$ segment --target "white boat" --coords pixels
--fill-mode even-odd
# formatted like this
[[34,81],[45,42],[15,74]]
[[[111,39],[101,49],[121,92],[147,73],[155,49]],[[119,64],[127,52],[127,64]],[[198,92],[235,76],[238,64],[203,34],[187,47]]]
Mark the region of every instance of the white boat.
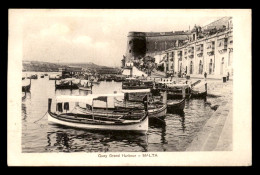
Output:
[[[151,89],[138,89],[140,90],[134,89],[136,90],[122,90],[123,94],[124,92],[124,97],[125,97],[123,101],[120,101],[115,98],[114,99],[114,107],[110,108],[101,107],[97,107],[92,104],[86,104],[86,107],[77,106],[76,108],[79,112],[87,114],[99,113],[99,114],[104,116],[109,115],[118,116],[122,114],[126,114],[135,109],[135,110],[140,112],[144,112],[143,107],[143,103],[140,103],[140,99],[136,102],[130,101],[132,102],[127,101],[126,97],[130,95],[128,94],[137,93],[149,93]],[[165,103],[154,103],[148,104],[148,114],[149,118],[155,118],[162,117],[166,116],[167,108],[167,104],[165,100]],[[87,95],[92,97],[92,94]]]
[[[100,115],[99,113],[85,114],[77,112],[72,113],[73,109],[71,112],[68,112],[69,106],[69,102],[74,102],[77,107],[79,103],[85,103],[87,104],[92,103],[94,98],[104,99],[110,96],[114,97],[117,96],[121,96],[124,94],[120,94],[105,94],[86,96],[56,96],[56,102],[57,108],[56,112],[51,112],[51,107],[52,99],[48,99],[48,120],[52,123],[73,127],[85,129],[98,130],[107,130],[126,131],[130,131],[146,133],[148,130],[148,115],[147,110],[143,112],[133,112],[128,114],[114,115]],[[147,107],[147,96],[144,103]],[[64,109],[67,112],[63,112],[63,102],[64,104]]]

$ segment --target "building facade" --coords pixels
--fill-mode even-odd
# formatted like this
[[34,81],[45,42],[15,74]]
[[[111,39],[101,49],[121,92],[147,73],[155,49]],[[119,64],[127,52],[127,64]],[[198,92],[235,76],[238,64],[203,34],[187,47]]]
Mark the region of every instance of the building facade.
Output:
[[206,26],[202,28],[195,26],[190,32],[188,41],[184,45],[177,47],[173,47],[161,53],[165,54],[164,65],[164,72],[171,72],[178,73],[182,75],[184,73],[193,77],[203,77],[205,71],[210,77],[220,78],[228,74],[232,76],[233,74],[233,26],[231,17],[225,17]]
[[188,34],[182,31],[180,32],[129,32],[127,38],[128,38],[127,43],[127,47],[124,59],[122,60],[122,64],[124,64],[128,62],[130,62],[136,59],[147,56],[151,56],[153,57],[170,48],[182,45],[183,42],[188,39]]

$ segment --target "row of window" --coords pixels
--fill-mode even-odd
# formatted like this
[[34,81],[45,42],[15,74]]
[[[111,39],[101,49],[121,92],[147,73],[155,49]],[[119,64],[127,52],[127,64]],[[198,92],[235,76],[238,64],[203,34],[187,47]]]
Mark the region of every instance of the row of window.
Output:
[[[201,60],[200,59],[198,70],[199,68],[198,72],[199,74],[203,74],[203,64]],[[213,62],[211,58],[209,65],[209,71],[208,69],[209,74],[212,74],[213,72]],[[181,73],[185,73],[184,72],[187,74],[188,73],[187,70],[187,65],[185,71],[182,67],[182,63],[180,63],[180,66],[178,71]],[[221,61],[220,74],[223,74],[224,64],[224,56]],[[190,66],[189,73],[192,74],[193,74],[194,67],[193,65],[193,61],[190,61],[190,63],[189,68]],[[174,65],[172,62],[171,69],[173,70]],[[168,64],[166,64],[166,69],[168,72]]]

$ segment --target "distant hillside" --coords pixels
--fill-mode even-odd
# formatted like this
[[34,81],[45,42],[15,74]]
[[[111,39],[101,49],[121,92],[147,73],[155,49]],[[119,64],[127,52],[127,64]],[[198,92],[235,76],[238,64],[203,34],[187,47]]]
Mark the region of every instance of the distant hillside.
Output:
[[119,68],[115,68],[104,66],[100,66],[93,63],[54,63],[38,61],[23,61],[23,71],[26,72],[56,72],[60,71],[57,69],[62,68],[66,68],[71,66],[74,67],[80,67],[86,69],[87,69],[92,72],[95,72],[103,74],[106,73],[115,73],[120,72],[120,70]]

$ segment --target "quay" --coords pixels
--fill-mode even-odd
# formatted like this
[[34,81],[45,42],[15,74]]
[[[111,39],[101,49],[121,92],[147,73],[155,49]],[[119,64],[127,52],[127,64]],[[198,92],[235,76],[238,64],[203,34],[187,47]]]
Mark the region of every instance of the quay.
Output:
[[233,117],[233,95],[232,91],[233,87],[233,81],[228,81],[224,83],[218,80],[208,80],[208,94],[221,94],[221,97],[215,98],[211,100],[206,99],[211,106],[219,106],[209,119],[201,130],[193,140],[190,145],[185,151],[232,151],[232,131],[233,127],[232,123]]

